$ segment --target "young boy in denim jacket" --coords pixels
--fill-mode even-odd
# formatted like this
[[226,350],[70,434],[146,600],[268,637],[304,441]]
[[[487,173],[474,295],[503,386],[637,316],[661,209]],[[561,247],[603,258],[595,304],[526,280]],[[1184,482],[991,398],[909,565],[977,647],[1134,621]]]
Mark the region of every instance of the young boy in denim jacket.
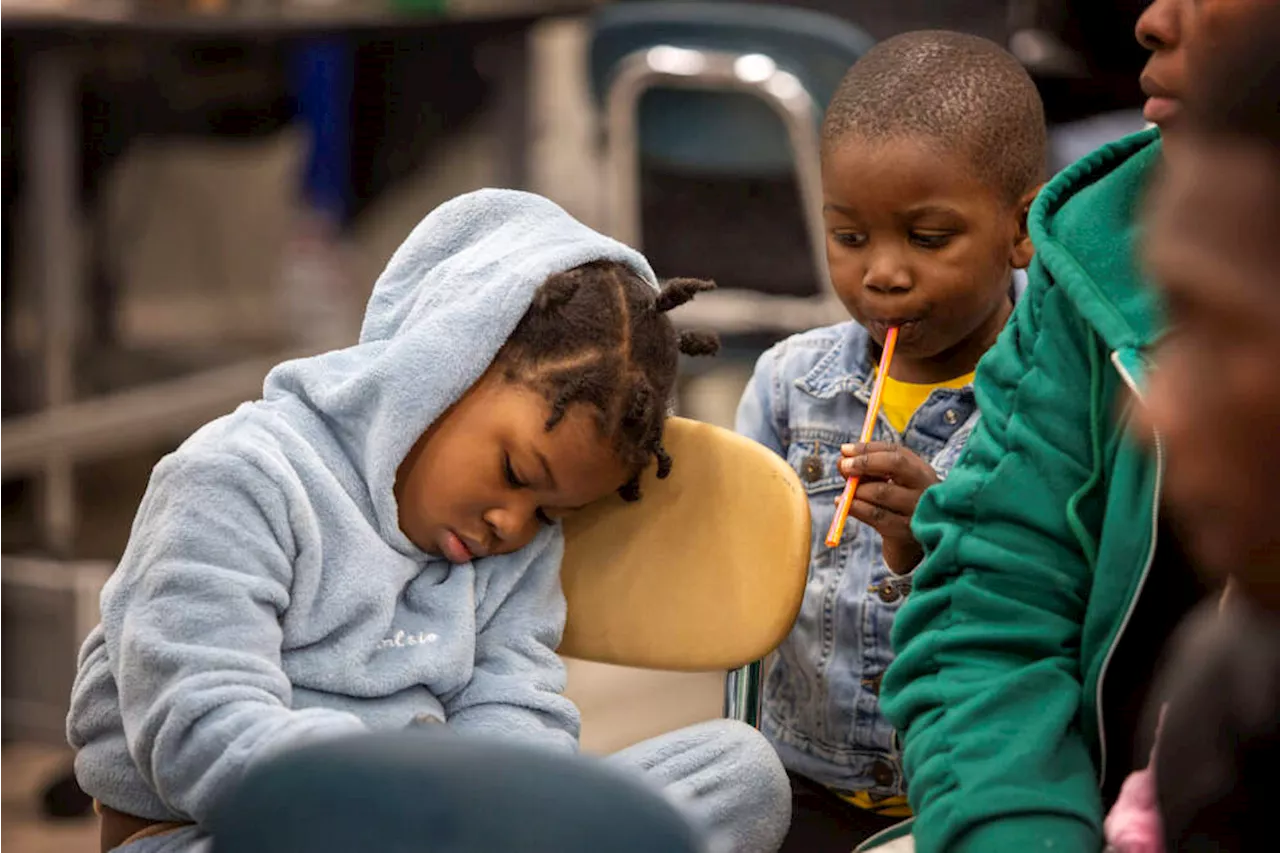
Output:
[[[978,417],[971,383],[975,366],[1005,326],[1033,251],[1024,222],[1043,175],[1046,143],[1042,104],[1031,80],[1010,54],[984,39],[948,32],[916,32],[881,42],[851,69],[828,107],[822,134],[824,213],[832,285],[854,320],[794,336],[763,354],[738,409],[737,430],[776,451],[794,466],[811,496],[813,541],[808,588],[796,626],[779,651],[766,679],[762,727],[794,778],[793,825],[784,850],[843,851],[910,814],[895,733],[877,706],[880,679],[892,658],[889,631],[921,553],[909,523],[920,494],[950,471]],[[901,331],[873,441],[863,446],[857,442],[885,334],[894,325]],[[861,476],[842,544],[828,549],[823,540],[846,477]]]

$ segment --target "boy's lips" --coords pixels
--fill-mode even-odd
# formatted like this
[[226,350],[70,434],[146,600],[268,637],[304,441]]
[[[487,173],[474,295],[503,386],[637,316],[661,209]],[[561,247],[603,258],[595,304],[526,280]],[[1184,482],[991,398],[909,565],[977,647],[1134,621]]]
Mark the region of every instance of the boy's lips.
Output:
[[877,339],[882,342],[890,328],[897,327],[899,331],[899,340],[908,339],[918,332],[924,318],[918,317],[901,317],[881,319],[867,319],[864,325]]

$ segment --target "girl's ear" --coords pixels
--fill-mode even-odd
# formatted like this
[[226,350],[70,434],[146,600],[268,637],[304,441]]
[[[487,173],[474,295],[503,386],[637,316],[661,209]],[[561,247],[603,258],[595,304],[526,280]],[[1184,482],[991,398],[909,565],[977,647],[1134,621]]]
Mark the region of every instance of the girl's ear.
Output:
[[1018,201],[1018,227],[1013,245],[1011,250],[1010,263],[1013,268],[1020,269],[1025,269],[1029,266],[1034,254],[1034,248],[1029,234],[1028,225],[1029,210],[1038,193],[1044,187],[1043,183],[1026,192]]

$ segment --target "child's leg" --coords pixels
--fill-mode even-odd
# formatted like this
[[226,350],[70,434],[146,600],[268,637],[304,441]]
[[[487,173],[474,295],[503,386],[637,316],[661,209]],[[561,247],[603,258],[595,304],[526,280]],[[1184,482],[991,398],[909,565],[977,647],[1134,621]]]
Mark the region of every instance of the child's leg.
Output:
[[758,731],[744,724],[726,719],[696,725],[647,740],[609,757],[609,761],[641,770],[648,779],[661,787],[670,799],[712,836],[715,850],[725,849],[738,853],[772,853],[779,848],[790,822],[791,798],[787,775],[772,747]]

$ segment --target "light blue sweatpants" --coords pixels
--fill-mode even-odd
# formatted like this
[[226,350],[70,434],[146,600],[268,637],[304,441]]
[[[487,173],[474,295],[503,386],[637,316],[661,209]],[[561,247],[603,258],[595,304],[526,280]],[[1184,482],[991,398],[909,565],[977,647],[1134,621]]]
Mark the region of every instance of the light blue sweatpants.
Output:
[[715,720],[668,733],[642,742],[607,758],[610,763],[636,769],[657,786],[704,832],[713,853],[772,853],[779,849],[791,822],[791,789],[786,773],[772,746],[757,730],[733,720]]

